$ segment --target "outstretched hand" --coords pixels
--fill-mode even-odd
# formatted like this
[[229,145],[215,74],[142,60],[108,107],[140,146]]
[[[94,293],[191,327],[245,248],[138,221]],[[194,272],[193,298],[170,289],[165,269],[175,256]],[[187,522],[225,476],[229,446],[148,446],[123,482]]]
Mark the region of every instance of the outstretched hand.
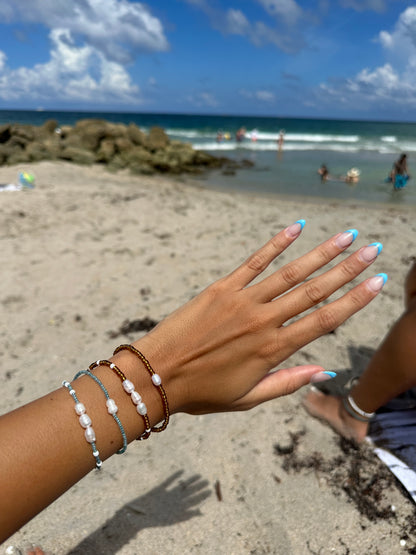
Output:
[[151,332],[134,344],[145,353],[164,381],[172,411],[196,414],[224,411],[249,409],[265,401],[293,392],[310,382],[328,378],[321,366],[309,365],[269,372],[302,347],[334,329],[370,302],[382,288],[387,278],[384,273],[365,280],[338,299],[300,317],[302,313],[320,303],[357,276],[375,260],[382,248],[380,242],[363,247],[317,277],[307,278],[342,253],[354,240],[357,234],[355,230],[339,233],[299,258],[285,265],[260,282],[251,284],[301,233],[304,223],[302,219],[280,232],[230,274],[214,283],[163,321]]

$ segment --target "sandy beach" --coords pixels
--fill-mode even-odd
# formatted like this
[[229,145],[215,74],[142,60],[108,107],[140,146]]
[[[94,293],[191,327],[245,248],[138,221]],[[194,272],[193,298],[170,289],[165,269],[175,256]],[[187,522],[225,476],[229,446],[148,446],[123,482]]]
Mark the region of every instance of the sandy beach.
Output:
[[[0,414],[53,390],[95,359],[109,357],[117,344],[137,338],[139,334],[117,335],[123,322],[147,318],[159,321],[221,275],[227,273],[276,232],[302,217],[307,222],[301,237],[279,258],[278,265],[305,252],[334,233],[354,227],[360,231],[356,246],[381,240],[384,252],[364,276],[386,271],[390,278],[381,296],[337,330],[292,356],[287,365],[316,363],[349,377],[361,370],[403,307],[403,279],[415,252],[414,207],[393,208],[340,202],[303,202],[271,197],[206,190],[180,178],[134,177],[122,172],[113,175],[99,166],[81,167],[65,163],[43,162],[24,167],[37,176],[34,190],[0,193],[1,343],[2,392]],[[94,471],[2,545],[0,553],[24,553],[27,548],[38,544],[49,554],[215,554],[342,555],[415,553],[415,506],[392,476],[366,446],[358,452],[343,444],[329,428],[309,418],[301,405],[302,391],[245,413],[202,416],[174,415],[167,431],[143,443],[131,444],[126,454],[107,460],[100,475]],[[0,167],[0,183],[15,183],[19,167]],[[373,476],[379,476],[378,489],[363,487]]]

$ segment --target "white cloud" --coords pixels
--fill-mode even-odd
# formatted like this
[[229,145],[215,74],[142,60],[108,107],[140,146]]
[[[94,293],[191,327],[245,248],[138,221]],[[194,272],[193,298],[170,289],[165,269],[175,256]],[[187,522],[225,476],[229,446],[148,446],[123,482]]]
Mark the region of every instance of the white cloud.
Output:
[[199,92],[192,95],[187,95],[187,101],[191,104],[197,107],[217,107],[219,104],[217,100],[213,94],[209,92]]
[[273,92],[265,90],[258,90],[260,91],[256,91],[255,95],[258,100],[266,102],[273,102],[275,99],[275,95]]
[[217,8],[206,0],[184,0],[189,4],[199,9],[207,15],[213,28],[226,35],[233,34],[244,36],[258,48],[271,43],[284,52],[291,53],[299,51],[305,44],[300,29],[294,30],[293,26],[298,24],[303,13],[294,0],[257,0],[265,9],[268,15],[273,15],[272,26],[268,25],[262,21],[250,21],[241,10],[231,8],[226,11]]
[[302,9],[299,6],[294,0],[257,0],[264,8],[268,14],[278,18],[282,18],[287,24],[292,25],[296,23],[299,20],[303,13]]
[[0,73],[5,67],[5,66],[7,58],[6,54],[4,52],[0,51]]
[[276,98],[274,93],[265,89],[263,90],[250,91],[245,89],[240,89],[239,94],[243,97],[251,100],[255,100],[263,102],[274,102]]
[[11,100],[30,98],[45,101],[78,101],[95,103],[129,103],[135,105],[141,102],[139,87],[133,83],[125,67],[143,52],[166,51],[169,46],[161,23],[143,3],[124,0],[23,0],[0,0],[0,19],[3,23],[22,22],[41,24],[50,29],[49,37],[51,45],[50,58],[46,63],[12,69],[7,67],[5,54],[0,51],[0,99]]
[[126,0],[68,0],[0,0],[0,20],[4,23],[9,23],[15,21],[23,21],[33,23],[40,23],[50,28],[67,29],[73,37],[78,37],[104,54],[107,58],[123,63],[130,61],[139,53],[146,51],[166,51],[169,47],[161,22],[151,14],[148,7],[141,3],[133,3]]
[[359,12],[368,10],[371,11],[382,12],[386,10],[387,6],[387,0],[341,0],[340,3],[342,7],[347,8],[351,8]]
[[328,100],[339,102],[351,109],[370,110],[374,111],[381,107],[391,109],[406,110],[406,107],[416,107],[416,7],[410,7],[401,13],[391,32],[384,30],[379,33],[378,38],[386,53],[386,60],[383,65],[373,68],[364,68],[354,76],[335,83],[325,83],[321,85],[320,90]]
[[250,24],[244,14],[239,10],[229,9],[226,14],[226,26],[229,33],[234,34],[242,35],[246,35],[250,28]]
[[72,37],[68,30],[53,29],[50,34],[52,46],[50,60],[43,64],[37,64],[32,68],[21,67],[16,69],[11,69],[5,66],[0,76],[0,98],[7,100],[15,100],[27,98],[45,101],[55,99],[62,101],[76,101],[100,103],[113,102],[130,103],[137,104],[140,100],[138,86],[133,84],[129,75],[123,67],[116,62],[106,59],[103,54],[91,46],[76,46]]

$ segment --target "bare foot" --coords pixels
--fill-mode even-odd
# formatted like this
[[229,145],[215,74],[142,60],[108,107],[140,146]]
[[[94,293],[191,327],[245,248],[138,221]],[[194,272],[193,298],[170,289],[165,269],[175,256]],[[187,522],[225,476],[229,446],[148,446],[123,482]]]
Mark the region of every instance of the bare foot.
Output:
[[361,442],[365,439],[368,429],[368,423],[359,421],[352,417],[344,408],[341,398],[324,394],[315,388],[312,388],[306,395],[303,400],[303,405],[307,412],[312,416],[319,419],[327,424],[339,434],[346,438]]

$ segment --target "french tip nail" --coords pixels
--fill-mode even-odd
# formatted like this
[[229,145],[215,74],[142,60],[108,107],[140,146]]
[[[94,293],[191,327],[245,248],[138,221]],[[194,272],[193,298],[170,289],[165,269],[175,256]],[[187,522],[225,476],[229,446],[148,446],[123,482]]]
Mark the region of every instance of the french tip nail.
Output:
[[322,372],[317,372],[315,375],[314,373],[310,379],[311,384],[329,380],[329,379],[333,379],[337,375],[336,372],[328,371],[320,371]]
[[378,251],[377,255],[378,254],[379,255],[383,249],[383,247],[382,243],[378,242],[374,242],[369,245],[369,246],[373,246],[377,247]]
[[351,233],[353,236],[353,241],[357,238],[358,234],[359,233],[357,229],[353,228],[352,229],[348,229],[345,233]]
[[304,219],[300,219],[295,222],[296,223],[297,223],[301,225],[301,231],[304,227],[306,222]]
[[380,273],[375,276],[377,277],[381,277],[383,280],[383,286],[384,286],[388,279],[388,275],[385,273]]
[[375,292],[379,292],[384,286],[388,279],[388,278],[387,274],[383,273],[379,273],[371,278],[368,282],[368,286],[371,291]]

